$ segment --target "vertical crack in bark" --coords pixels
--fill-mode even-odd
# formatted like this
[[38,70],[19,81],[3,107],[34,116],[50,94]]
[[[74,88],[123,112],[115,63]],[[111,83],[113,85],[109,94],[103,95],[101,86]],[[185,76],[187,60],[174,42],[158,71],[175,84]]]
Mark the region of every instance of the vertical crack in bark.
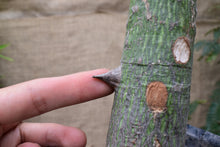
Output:
[[146,13],[147,20],[150,20],[152,17],[152,15],[150,11],[150,5],[148,1],[149,0],[142,0],[145,4],[145,9],[146,7],[147,15]]
[[95,78],[102,80],[107,83],[114,88],[118,87],[119,84],[121,80],[121,64],[120,66],[106,73],[100,75],[96,75],[92,77]]

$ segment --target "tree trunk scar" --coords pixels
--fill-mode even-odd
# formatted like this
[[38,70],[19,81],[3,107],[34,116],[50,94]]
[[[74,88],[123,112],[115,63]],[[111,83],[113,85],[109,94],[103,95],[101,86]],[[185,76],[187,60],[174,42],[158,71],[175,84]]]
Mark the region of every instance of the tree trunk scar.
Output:
[[139,9],[138,5],[136,5],[131,8],[131,9],[133,13],[136,13]]
[[146,97],[147,104],[151,111],[155,114],[154,116],[155,118],[157,113],[161,113],[165,111],[167,108],[166,106],[168,95],[167,89],[164,83],[156,81],[158,82],[153,82],[151,83],[147,86]]
[[150,11],[150,5],[148,1],[149,0],[142,0],[145,4],[146,12],[147,10],[146,16],[147,20],[150,20],[152,17],[152,15]]
[[161,147],[161,145],[158,139],[157,140],[157,135],[154,140],[154,142],[153,146],[156,147]]
[[171,23],[170,24],[169,28],[170,32],[173,28],[176,28],[174,27],[179,25],[179,21]]
[[174,43],[172,49],[173,55],[176,63],[179,64],[185,64],[189,61],[191,52],[190,53],[190,49],[189,40],[185,37],[179,37]]
[[196,24],[196,17],[195,17],[197,13],[197,8],[193,5],[196,5],[194,1],[192,0],[191,1],[191,10],[192,14],[191,19],[192,26],[195,30]]

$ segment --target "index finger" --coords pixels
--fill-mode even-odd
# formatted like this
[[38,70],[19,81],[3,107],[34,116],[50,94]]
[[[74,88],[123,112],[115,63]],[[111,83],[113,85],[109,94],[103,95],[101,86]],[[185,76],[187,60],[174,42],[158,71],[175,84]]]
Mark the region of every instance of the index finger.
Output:
[[34,80],[9,87],[0,89],[0,124],[5,124],[19,121],[53,110],[58,108],[80,103],[105,96],[112,93],[113,89],[103,82],[97,79],[92,78],[92,76],[100,74],[107,72],[107,69],[100,69],[98,70],[83,72],[65,76],[52,78],[46,78]]

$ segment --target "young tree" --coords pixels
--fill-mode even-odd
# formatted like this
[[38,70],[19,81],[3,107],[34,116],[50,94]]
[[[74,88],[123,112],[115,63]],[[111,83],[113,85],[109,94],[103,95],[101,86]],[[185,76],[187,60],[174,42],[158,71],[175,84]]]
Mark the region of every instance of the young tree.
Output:
[[115,96],[108,133],[106,146],[110,147],[153,146],[157,147],[164,146],[176,146],[181,147],[185,145],[186,124],[187,122],[190,97],[191,76],[193,56],[193,47],[196,28],[195,22],[196,14],[196,0],[131,0],[130,4],[125,43],[120,67],[106,74],[95,76],[111,84],[115,87]]

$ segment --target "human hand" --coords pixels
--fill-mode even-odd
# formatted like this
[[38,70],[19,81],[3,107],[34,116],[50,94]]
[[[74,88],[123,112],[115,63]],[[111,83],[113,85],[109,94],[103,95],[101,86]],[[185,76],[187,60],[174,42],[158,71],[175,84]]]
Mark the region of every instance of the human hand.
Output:
[[86,72],[78,73],[61,77],[49,78],[38,79],[8,87],[0,89],[0,147],[38,147],[42,146],[73,147],[84,147],[86,144],[86,137],[84,133],[80,130],[76,128],[68,127],[57,124],[45,123],[47,124],[39,123],[22,123],[21,121],[28,118],[39,115],[52,110],[63,107],[80,103],[102,97],[112,93],[113,89],[108,86],[108,85],[97,79],[92,78],[93,74],[94,75],[102,74],[108,71],[104,69],[100,69],[98,70],[90,71]]

